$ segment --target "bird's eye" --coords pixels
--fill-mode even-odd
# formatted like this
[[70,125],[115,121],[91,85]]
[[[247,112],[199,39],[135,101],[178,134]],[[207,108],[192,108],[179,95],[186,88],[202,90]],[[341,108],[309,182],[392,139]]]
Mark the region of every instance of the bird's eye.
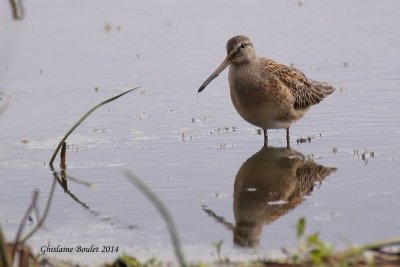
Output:
[[247,44],[245,43],[241,43],[240,47],[243,49],[247,47]]

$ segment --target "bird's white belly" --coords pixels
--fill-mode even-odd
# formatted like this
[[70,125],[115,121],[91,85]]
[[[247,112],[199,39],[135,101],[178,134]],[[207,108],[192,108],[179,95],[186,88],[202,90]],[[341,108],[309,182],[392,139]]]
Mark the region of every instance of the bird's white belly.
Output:
[[275,104],[268,101],[264,103],[254,103],[254,105],[242,105],[239,100],[237,94],[231,90],[231,96],[232,102],[235,108],[241,117],[249,123],[254,125],[263,129],[275,129],[288,128],[294,122],[290,121],[283,121],[279,119],[282,115],[278,108]]
[[277,114],[269,107],[263,105],[251,108],[241,106],[237,105],[233,102],[236,109],[239,114],[243,119],[252,124],[263,129],[276,129],[287,128],[291,126],[291,122],[281,121],[277,119]]

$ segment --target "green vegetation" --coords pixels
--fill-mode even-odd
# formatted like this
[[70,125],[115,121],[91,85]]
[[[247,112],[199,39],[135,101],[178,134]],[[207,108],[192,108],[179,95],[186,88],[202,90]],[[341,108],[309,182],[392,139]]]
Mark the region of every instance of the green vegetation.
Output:
[[226,262],[228,262],[228,258],[227,260],[226,258],[222,256],[222,250],[223,240],[218,240],[220,241],[217,241],[212,244],[215,248],[217,257],[217,261],[221,263]]
[[[297,248],[292,253],[285,249],[286,257],[282,259],[261,259],[256,261],[234,262],[223,256],[222,252],[223,240],[213,243],[216,253],[216,259],[204,259],[204,262],[187,264],[183,256],[183,252],[180,246],[177,232],[172,219],[166,208],[154,193],[138,178],[130,172],[125,172],[125,176],[134,184],[146,195],[159,211],[166,223],[174,248],[178,264],[176,265],[153,258],[141,262],[133,256],[129,255],[123,255],[111,263],[101,265],[100,267],[135,267],[188,266],[204,267],[211,266],[225,266],[229,267],[244,266],[297,267],[305,266],[303,267],[313,266],[317,267],[334,266],[344,267],[359,266],[383,266],[387,267],[396,266],[400,266],[400,254],[399,250],[400,242],[400,238],[387,241],[364,245],[359,247],[351,247],[341,252],[335,251],[334,246],[322,240],[319,233],[306,234],[306,219],[300,218],[297,223],[296,232],[298,243]],[[37,266],[63,266],[67,267],[80,266],[75,263],[71,263],[37,255],[33,255],[29,248],[20,241],[9,244],[5,242],[0,228],[0,267],[5,267],[18,266],[22,267]],[[34,196],[26,214],[34,208],[37,197],[37,192]],[[385,248],[396,247],[398,248],[390,251]],[[22,227],[17,234],[18,236],[22,231]],[[13,265],[16,261],[20,265]],[[20,224],[22,226],[26,221]]]
[[[352,247],[341,252],[335,251],[334,246],[322,240],[318,232],[306,235],[306,222],[305,218],[299,218],[296,228],[297,232],[298,246],[296,250],[291,253],[286,251],[288,257],[281,259],[261,259],[256,261],[238,262],[229,261],[229,258],[223,257],[221,253],[222,249],[223,241],[217,241],[212,244],[215,249],[217,258],[213,262],[209,260],[205,263],[190,264],[187,266],[195,266],[200,267],[213,266],[217,267],[222,266],[232,267],[241,266],[290,267],[321,267],[336,266],[340,267],[363,266],[383,266],[388,267],[393,266],[400,266],[400,252],[389,252],[384,250],[385,247],[400,246],[400,238],[389,241],[366,245],[359,247]],[[125,266],[129,267],[144,266],[170,266],[170,263],[165,263],[152,259],[141,264],[136,258],[132,258],[128,256],[123,256],[110,265],[105,265],[102,267],[114,267]],[[123,261],[125,265],[120,265]],[[128,260],[133,261],[130,264]]]

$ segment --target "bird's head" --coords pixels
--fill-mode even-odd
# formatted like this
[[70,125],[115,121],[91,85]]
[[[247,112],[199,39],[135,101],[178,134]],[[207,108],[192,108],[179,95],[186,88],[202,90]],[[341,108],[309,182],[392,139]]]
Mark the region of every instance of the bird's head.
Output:
[[239,65],[248,63],[257,58],[255,50],[253,45],[250,39],[247,36],[239,35],[233,37],[229,39],[226,45],[227,52],[227,56],[221,64],[205,81],[198,90],[198,92],[203,91],[206,86],[215,78],[228,66],[231,64],[234,65]]

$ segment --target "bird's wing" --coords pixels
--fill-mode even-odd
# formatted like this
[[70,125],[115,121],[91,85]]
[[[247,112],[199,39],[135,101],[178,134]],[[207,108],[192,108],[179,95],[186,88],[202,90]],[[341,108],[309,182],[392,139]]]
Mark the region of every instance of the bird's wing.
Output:
[[290,91],[293,96],[294,100],[294,105],[293,103],[295,109],[307,109],[313,105],[318,103],[328,96],[334,92],[335,88],[327,83],[315,81],[308,79],[301,71],[294,68],[279,63],[269,59],[265,59],[263,66],[267,69],[268,74],[279,79]]
[[312,191],[314,184],[318,182],[321,183],[326,177],[335,172],[336,172],[337,168],[333,167],[325,167],[321,165],[317,164],[312,160],[308,159],[296,171],[296,176],[299,182],[300,192],[302,195],[307,194]]

